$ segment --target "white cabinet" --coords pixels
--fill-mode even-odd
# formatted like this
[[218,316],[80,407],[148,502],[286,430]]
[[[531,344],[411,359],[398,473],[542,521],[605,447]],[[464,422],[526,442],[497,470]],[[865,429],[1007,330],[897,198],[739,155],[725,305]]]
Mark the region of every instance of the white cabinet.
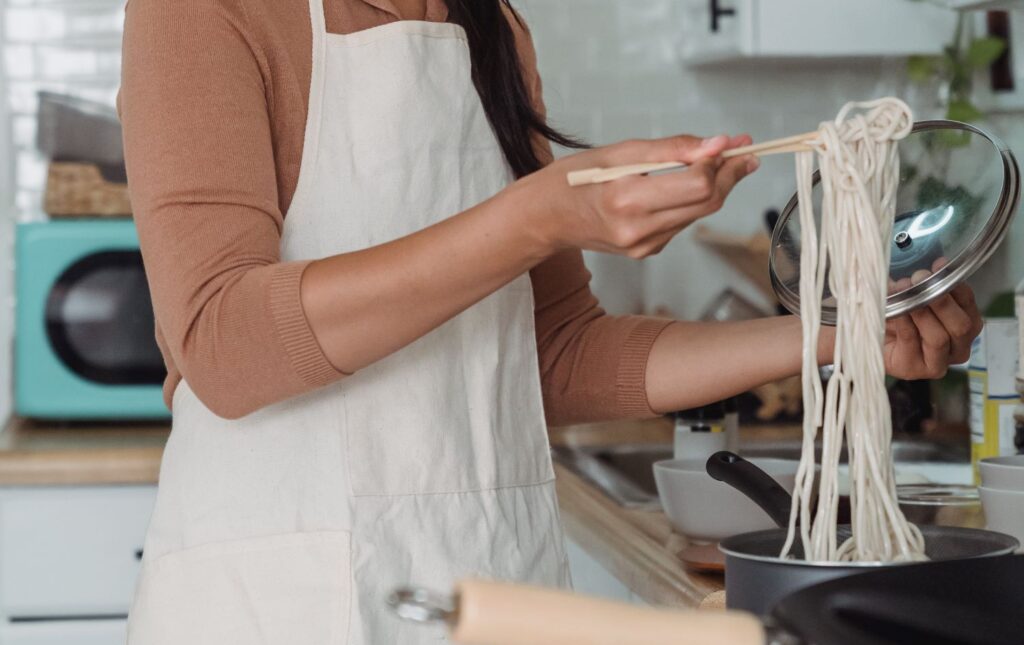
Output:
[[0,644],[5,645],[124,645],[126,638],[126,620],[116,619],[74,620],[60,621],[7,623],[0,627]]
[[722,0],[688,0],[688,9],[682,30],[681,54],[692,65],[744,59],[845,58],[901,56],[916,54],[937,54],[953,34],[957,14],[952,10],[929,3],[905,0]]
[[954,9],[969,10],[1000,10],[1021,9],[1022,0],[945,0],[945,5]]
[[628,588],[600,563],[591,556],[580,546],[567,538],[566,542],[567,552],[574,590],[579,593],[617,601],[638,604],[645,604],[643,600]]
[[0,645],[123,645],[126,618],[138,575],[144,539],[155,499],[155,486],[38,487],[0,488]]

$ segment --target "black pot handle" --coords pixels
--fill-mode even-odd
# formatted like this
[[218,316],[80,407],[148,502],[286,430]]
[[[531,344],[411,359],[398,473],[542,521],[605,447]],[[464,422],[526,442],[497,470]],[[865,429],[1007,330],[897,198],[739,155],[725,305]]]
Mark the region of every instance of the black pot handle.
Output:
[[780,528],[787,528],[790,516],[792,497],[779,483],[759,467],[736,454],[729,451],[720,451],[710,456],[706,463],[707,473],[713,478],[728,484],[745,495],[763,509]]

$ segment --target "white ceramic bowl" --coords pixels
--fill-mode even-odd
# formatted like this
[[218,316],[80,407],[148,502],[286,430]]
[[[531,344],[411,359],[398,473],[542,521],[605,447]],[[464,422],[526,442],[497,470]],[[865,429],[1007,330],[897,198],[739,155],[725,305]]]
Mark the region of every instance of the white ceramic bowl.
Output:
[[994,489],[1024,492],[1024,455],[984,458],[978,463],[983,487]]
[[979,487],[979,492],[984,510],[988,529],[1010,535],[1017,538],[1024,544],[1024,491],[1012,491],[1000,490],[984,487]]
[[[727,484],[717,481],[707,474],[704,459],[663,460],[654,464],[654,472],[661,503],[668,517],[677,530],[687,536],[698,540],[713,541],[746,532],[775,528],[774,523],[763,510],[745,496]],[[787,490],[792,492],[799,463],[795,460],[769,459],[751,459],[753,463],[762,468]]]

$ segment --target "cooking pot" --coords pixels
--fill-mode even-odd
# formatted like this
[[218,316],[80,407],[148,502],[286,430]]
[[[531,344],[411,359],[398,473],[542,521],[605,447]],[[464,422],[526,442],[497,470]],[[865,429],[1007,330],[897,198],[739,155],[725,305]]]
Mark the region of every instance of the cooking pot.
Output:
[[[798,590],[821,582],[853,574],[882,569],[908,570],[923,564],[915,562],[812,562],[803,560],[799,540],[793,545],[794,558],[781,558],[780,554],[786,540],[791,502],[791,495],[756,465],[731,452],[723,451],[710,456],[707,463],[708,473],[714,478],[731,485],[753,499],[781,528],[736,535],[721,541],[720,548],[726,557],[725,579],[727,607],[765,614],[785,597]],[[997,532],[979,529],[943,526],[923,525],[919,527],[925,540],[926,554],[932,561],[962,560],[1011,554],[1021,545],[1016,538]],[[850,525],[839,525],[838,530],[840,542],[850,535]]]

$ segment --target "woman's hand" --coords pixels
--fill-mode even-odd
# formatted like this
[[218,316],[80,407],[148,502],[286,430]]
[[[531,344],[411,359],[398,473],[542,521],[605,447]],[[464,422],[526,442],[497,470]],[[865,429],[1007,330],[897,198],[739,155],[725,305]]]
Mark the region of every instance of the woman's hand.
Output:
[[950,292],[935,300],[927,307],[913,311],[907,315],[888,321],[886,330],[885,355],[886,369],[890,375],[907,380],[941,378],[946,372],[949,365],[963,363],[969,359],[972,341],[981,331],[983,322],[972,291],[966,284],[960,284]]
[[[969,360],[972,342],[982,330],[983,321],[976,304],[973,292],[967,284],[960,284],[949,293],[932,302],[929,307],[913,311],[908,315],[887,321],[885,351],[886,369],[893,376],[909,380],[940,378],[944,376],[949,365],[963,363]],[[890,283],[890,293],[897,293],[916,285],[944,267],[949,262],[944,256],[933,261],[931,270],[920,269],[911,276]]]
[[[642,258],[659,252],[674,236],[691,223],[720,209],[725,199],[738,181],[758,168],[758,160],[751,155],[724,160],[719,156],[724,150],[749,144],[752,140],[746,135],[730,137],[723,135],[705,139],[685,135],[655,140],[634,140],[586,151],[563,158],[509,187],[507,197],[518,199],[530,214],[532,223],[552,252],[572,247]],[[661,175],[627,177],[603,184],[570,187],[566,177],[568,172],[591,167],[607,167],[628,164],[674,161],[690,164],[685,170]]]
[[[661,412],[692,408],[748,391],[757,386],[799,374],[801,370],[802,328],[797,316],[778,316],[739,322],[675,322],[662,332],[653,346],[647,363],[646,380],[648,400],[652,409]],[[969,287],[962,284],[927,307],[888,321],[884,354],[887,373],[905,379],[928,379],[942,377],[950,364],[961,363],[969,358],[971,342],[981,330],[982,320]],[[833,357],[835,327],[822,326],[818,356],[821,365],[830,363]]]

